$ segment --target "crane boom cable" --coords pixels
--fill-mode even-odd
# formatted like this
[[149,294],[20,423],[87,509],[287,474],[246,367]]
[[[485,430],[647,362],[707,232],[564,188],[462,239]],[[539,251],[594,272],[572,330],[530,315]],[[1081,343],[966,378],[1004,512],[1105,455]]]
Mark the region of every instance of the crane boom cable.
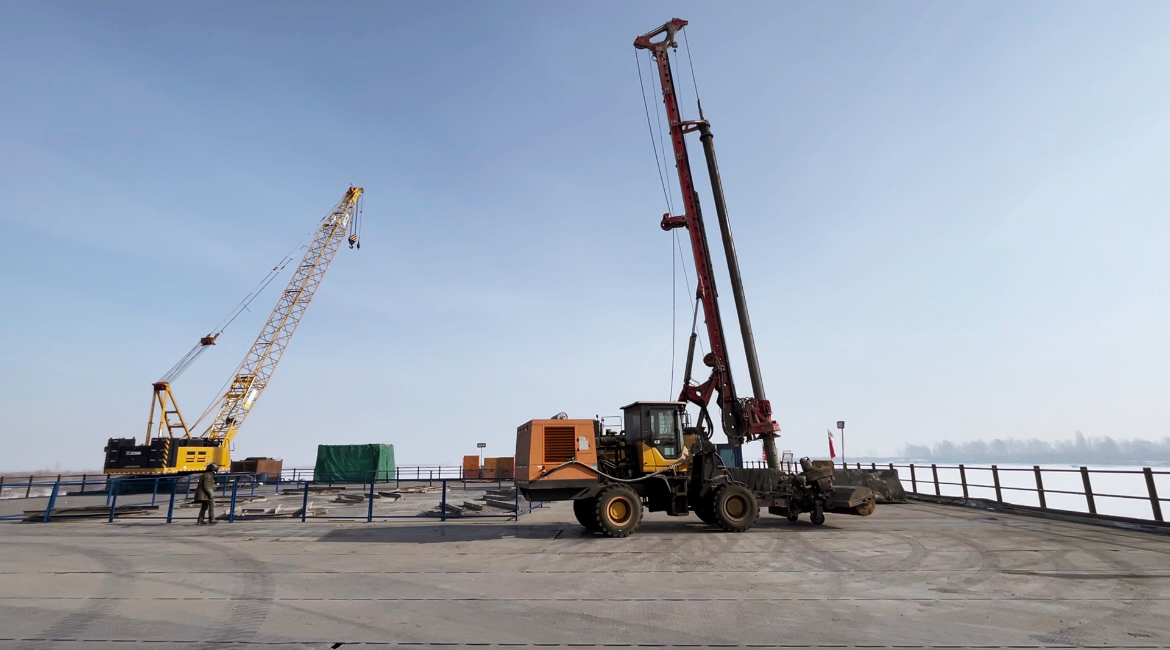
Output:
[[257,339],[241,363],[227,392],[222,398],[219,412],[204,434],[205,438],[224,439],[244,421],[258,395],[266,388],[267,382],[293,334],[350,225],[360,192],[354,195],[355,188],[350,188],[346,196],[322,222],[309,248]]
[[[204,337],[183,357],[170,368],[159,381],[171,383],[184,373],[216,340],[250,305],[288,265],[293,259],[298,250],[305,248],[304,238],[294,248],[290,250],[242,300],[212,329],[210,334]],[[310,232],[306,237],[312,236]]]
[[[659,146],[655,136],[649,113],[649,104],[646,96],[645,87],[640,61],[637,51],[635,51],[635,57],[646,118],[652,146],[655,158],[656,166],[663,192],[665,201],[668,211],[673,212],[672,202],[668,188],[668,175],[664,174],[663,168],[665,164],[664,160],[659,157]],[[660,117],[659,119],[659,129],[661,133]]]
[[672,281],[671,304],[672,322],[671,335],[671,372],[668,399],[672,399],[674,392],[673,384],[676,364],[677,340],[676,336],[677,330],[677,282],[676,259],[674,253],[674,247],[671,243],[672,272],[671,275]]
[[[250,305],[295,258],[297,252],[307,247],[306,240],[313,235],[309,233],[274,266],[256,288],[246,296],[227,318],[209,336],[213,339],[217,337],[247,309]],[[209,415],[233,378],[229,377],[216,392],[197,420],[191,425],[190,429],[197,429],[199,424]],[[202,341],[197,346],[200,355],[207,347]],[[179,375],[168,373],[169,382]],[[186,363],[188,367],[191,362]]]
[[343,198],[320,223],[305,254],[257,338],[232,377],[225,385],[231,384],[196,422],[195,429],[219,405],[217,414],[203,434],[203,438],[222,440],[241,424],[267,383],[341,243],[353,226],[357,213],[357,205],[362,193],[360,188],[351,187]]
[[[673,214],[674,210],[669,187],[669,174],[663,173],[666,163],[661,121],[661,109],[656,107],[655,115],[658,123],[659,137],[655,137],[654,127],[650,119],[649,104],[646,94],[640,59],[635,50],[635,57],[645,114],[658,173],[668,213]],[[672,316],[671,357],[670,396],[674,394],[673,384],[677,361],[677,275],[676,258],[674,254],[674,244],[671,248],[672,268]],[[686,278],[686,285],[689,294],[689,278]],[[662,156],[659,155],[659,146],[662,146]],[[674,239],[677,243],[677,232]],[[685,277],[686,272],[684,267],[683,272]]]
[[696,102],[700,120],[705,119],[703,115],[700,96],[694,69],[693,62],[689,45],[689,38],[687,35],[687,30],[685,27],[680,30],[684,36],[684,42],[689,66],[696,98]]
[[[686,118],[684,109],[685,103],[682,98],[682,95],[680,85],[676,83],[674,88],[674,92],[676,96],[676,101],[678,109],[679,118],[681,122],[686,122]],[[664,51],[664,53],[672,69],[677,67],[677,63],[672,62],[671,52],[669,49]],[[676,46],[675,51],[674,59],[677,59],[677,48]]]
[[[686,264],[682,264],[681,269],[683,274],[686,287],[692,308],[697,312],[698,306],[698,300],[694,293],[691,292],[689,282],[689,276],[686,271]],[[685,260],[680,238],[677,230],[673,232],[675,242],[680,260]],[[701,351],[705,350],[704,349],[701,337],[697,342]],[[694,323],[692,326],[692,334],[695,330]]]
[[[699,115],[699,119],[704,120],[703,116],[697,83],[694,72],[690,51],[686,28],[685,27],[680,30],[683,33],[687,56],[692,78],[694,90],[696,95],[697,108]],[[691,331],[692,335],[697,329],[697,324],[698,302],[697,297],[691,295],[691,305],[694,310],[694,314]],[[675,91],[679,97],[678,102],[680,118],[683,117],[683,111],[684,103],[681,98],[681,94],[677,85]],[[674,231],[674,237],[677,245],[680,258],[684,256],[679,237],[678,232]],[[699,346],[700,352],[705,354],[702,340],[700,337],[697,341]],[[684,277],[686,272],[684,263],[683,268]],[[687,287],[689,295],[690,294],[689,281]],[[669,50],[667,54],[669,58]]]
[[662,114],[666,109],[662,106],[656,105],[656,109],[655,113],[659,134],[658,143],[661,148],[662,167],[668,172],[665,175],[666,186],[668,191],[667,196],[668,210],[671,215],[675,215],[675,210],[673,206],[673,185],[671,181],[671,175],[668,168],[668,160],[665,149],[666,136],[663,131],[662,121]]

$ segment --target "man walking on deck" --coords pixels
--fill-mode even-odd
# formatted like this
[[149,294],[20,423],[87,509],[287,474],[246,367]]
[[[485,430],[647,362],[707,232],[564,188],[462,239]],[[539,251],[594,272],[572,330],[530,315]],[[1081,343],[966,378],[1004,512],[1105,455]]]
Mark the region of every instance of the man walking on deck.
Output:
[[197,525],[203,525],[205,513],[207,516],[207,524],[216,525],[214,509],[214,496],[215,484],[214,475],[218,468],[214,463],[210,463],[204,473],[200,475],[194,495],[194,502],[201,504]]

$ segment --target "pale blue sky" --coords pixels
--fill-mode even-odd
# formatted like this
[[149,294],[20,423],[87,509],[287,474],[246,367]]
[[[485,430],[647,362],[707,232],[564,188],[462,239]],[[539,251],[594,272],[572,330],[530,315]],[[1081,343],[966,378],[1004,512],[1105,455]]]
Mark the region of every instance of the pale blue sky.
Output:
[[[632,39],[673,16],[686,18],[699,89],[713,127],[769,396],[784,432],[779,447],[824,456],[824,428],[846,418],[851,452],[893,453],[905,443],[980,437],[1170,436],[1169,262],[1170,232],[1170,4],[1160,2],[612,3],[206,3],[9,1],[0,5],[0,215],[5,233],[0,421],[6,443],[0,470],[97,468],[108,436],[142,436],[153,381],[211,328],[353,183],[367,188],[363,249],[342,250],[238,444],[235,456],[270,455],[310,465],[318,443],[394,443],[400,463],[454,463],[484,440],[489,455],[511,455],[515,427],[533,416],[615,414],[625,402],[671,397],[672,237],[657,228],[664,204],[645,122]],[[276,297],[270,292],[174,387],[182,407],[200,413],[247,349]],[[678,277],[678,355],[689,330],[688,295]],[[750,388],[734,337],[739,387]],[[725,278],[721,278],[728,324],[734,313]],[[686,75],[679,88],[689,103],[694,91]]]

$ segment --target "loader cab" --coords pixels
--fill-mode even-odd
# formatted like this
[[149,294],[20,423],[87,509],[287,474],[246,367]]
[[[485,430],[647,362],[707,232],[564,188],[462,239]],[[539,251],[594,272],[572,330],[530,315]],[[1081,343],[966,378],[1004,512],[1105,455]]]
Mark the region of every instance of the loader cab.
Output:
[[680,457],[685,446],[683,432],[686,421],[685,402],[636,402],[623,407],[624,433],[627,443],[635,448],[642,448],[643,471],[656,471],[673,463]]

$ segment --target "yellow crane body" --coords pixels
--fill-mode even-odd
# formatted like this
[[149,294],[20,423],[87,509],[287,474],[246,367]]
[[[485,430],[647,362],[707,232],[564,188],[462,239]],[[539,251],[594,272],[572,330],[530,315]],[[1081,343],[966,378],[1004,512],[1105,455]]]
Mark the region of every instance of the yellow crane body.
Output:
[[[209,346],[214,344],[219,332],[206,336],[160,380],[153,384],[154,393],[145,437],[142,445],[134,438],[112,438],[106,443],[105,474],[147,476],[202,472],[210,462],[225,468],[230,466],[230,448],[236,433],[262,393],[342,242],[348,240],[351,248],[358,246],[357,225],[363,188],[351,186],[337,205],[321,221],[304,256],[255,341],[234,373],[226,392],[190,427],[182,414],[172,391],[172,381]],[[214,416],[201,435],[192,435],[192,429],[214,412]],[[273,275],[283,266],[273,268]]]

